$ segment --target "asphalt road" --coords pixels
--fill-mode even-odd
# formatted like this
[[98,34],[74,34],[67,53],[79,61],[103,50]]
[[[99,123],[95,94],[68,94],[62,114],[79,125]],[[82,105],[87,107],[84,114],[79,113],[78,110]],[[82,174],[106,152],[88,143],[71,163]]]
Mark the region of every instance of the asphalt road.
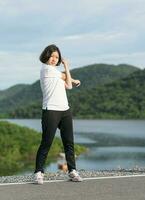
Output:
[[9,185],[0,185],[0,200],[145,200],[145,176],[140,176],[136,177],[106,178],[102,178],[104,179],[99,178],[86,180],[80,183],[76,183],[67,181],[55,182],[46,182],[42,185],[37,185],[33,183]]

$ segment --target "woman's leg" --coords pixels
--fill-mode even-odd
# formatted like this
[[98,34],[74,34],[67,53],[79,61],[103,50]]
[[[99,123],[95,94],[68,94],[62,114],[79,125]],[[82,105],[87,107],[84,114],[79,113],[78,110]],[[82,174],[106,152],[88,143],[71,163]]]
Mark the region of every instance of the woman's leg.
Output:
[[47,157],[47,155],[53,141],[55,134],[57,128],[60,120],[61,114],[59,111],[45,110],[43,110],[42,113],[42,138],[41,143],[38,150],[36,158],[36,166],[35,173],[39,171],[42,171],[40,172],[44,173],[44,169],[43,168],[45,161]]
[[69,173],[72,169],[76,169],[75,157],[74,148],[74,144],[73,127],[72,116],[70,110],[66,110],[68,111],[63,111],[63,112],[60,123],[59,124],[60,131],[63,144],[66,158],[68,169]]

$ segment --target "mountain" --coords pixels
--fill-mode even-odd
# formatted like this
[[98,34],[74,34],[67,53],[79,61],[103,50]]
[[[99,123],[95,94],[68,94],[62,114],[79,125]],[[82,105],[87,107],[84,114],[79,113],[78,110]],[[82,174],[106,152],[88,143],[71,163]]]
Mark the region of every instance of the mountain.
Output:
[[[3,91],[3,97],[0,101],[0,112],[3,118],[4,115],[4,117],[10,114],[11,116],[13,112],[13,111],[19,107],[19,106],[24,107],[28,104],[35,104],[35,101],[40,101],[41,103],[41,94],[39,80],[31,85],[22,85],[21,87],[17,85],[13,87],[16,89],[17,87],[17,90],[13,90],[12,92],[10,89]],[[10,95],[6,95],[7,94],[9,90],[11,91],[9,94]],[[29,111],[27,110],[26,110],[27,112]],[[4,97],[5,96],[5,99]]]
[[19,84],[14,86],[13,86],[5,90],[1,91],[0,92],[0,100],[2,100],[7,99],[12,97],[10,96],[13,96],[18,93],[26,87],[28,86],[25,84]]
[[[80,87],[76,89],[70,90],[72,91],[67,91],[70,103],[72,106],[74,116],[79,117],[97,117],[96,113],[97,109],[94,105],[98,105],[98,96],[93,96],[98,94],[98,89],[101,97],[103,93],[108,84],[112,84],[116,81],[126,77],[137,72],[143,72],[139,68],[124,64],[118,65],[96,64],[93,65],[86,66],[71,70],[72,77],[76,79],[80,79],[82,83]],[[41,108],[42,96],[40,88],[40,83],[41,82],[37,81],[31,85],[18,85],[8,89],[4,91],[0,91],[0,96],[2,93],[2,97],[0,99],[0,109],[1,117],[27,118],[33,118],[37,117],[40,118],[41,114]],[[95,113],[91,111],[94,106]],[[76,113],[75,108],[79,108]],[[88,109],[86,113],[84,111]],[[91,98],[94,97],[94,99]],[[101,90],[102,87],[102,92]],[[78,101],[75,100],[80,100]]]
[[90,65],[83,67],[78,68],[71,70],[72,77],[76,77],[77,79],[81,80],[82,83],[81,88],[90,88],[97,84],[104,84],[109,83],[122,78],[126,77],[130,74],[140,69],[138,68],[130,65],[124,64],[115,65],[101,64],[92,64],[94,65]]
[[69,98],[71,103],[72,111],[77,117],[82,118],[85,116],[85,118],[107,118],[113,119],[111,118],[118,119],[128,119],[132,118],[137,119],[141,119],[145,118],[145,68],[144,70],[140,70],[135,72],[131,74],[127,77],[113,82],[108,84],[94,86],[94,88],[90,88],[82,91],[79,91],[76,95],[75,92],[72,96],[70,93]]

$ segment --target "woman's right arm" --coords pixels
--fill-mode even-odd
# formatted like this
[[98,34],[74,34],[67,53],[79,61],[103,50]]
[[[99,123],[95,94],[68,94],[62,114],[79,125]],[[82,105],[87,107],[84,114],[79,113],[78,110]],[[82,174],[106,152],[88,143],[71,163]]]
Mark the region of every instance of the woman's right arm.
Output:
[[[71,76],[71,81],[73,85],[77,87],[80,86],[81,83],[80,80],[73,79]],[[66,81],[66,76],[65,72],[62,72],[61,75],[62,75],[61,78],[62,80]]]
[[71,78],[72,80],[71,75],[69,69],[68,63],[67,60],[63,59],[62,62],[63,66],[64,66],[66,78],[65,81],[65,87],[68,89],[72,89],[72,82]]

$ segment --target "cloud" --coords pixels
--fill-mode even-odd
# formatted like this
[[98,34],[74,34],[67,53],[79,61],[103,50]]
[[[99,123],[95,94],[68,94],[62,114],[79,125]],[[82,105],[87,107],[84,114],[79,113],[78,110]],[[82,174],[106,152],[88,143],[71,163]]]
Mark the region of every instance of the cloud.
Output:
[[[64,56],[70,59],[72,66],[82,66],[86,64],[100,62],[109,62],[115,63],[124,62],[140,66],[142,69],[145,64],[145,62],[143,58],[145,46],[143,42],[145,29],[144,23],[145,19],[145,4],[144,0],[79,0],[67,1],[69,0],[56,0],[52,1],[44,0],[6,0],[4,1],[0,0],[0,35],[0,79],[4,82],[3,87],[9,84],[13,84],[21,81],[26,83],[38,78],[40,64],[38,60],[38,56],[45,46],[52,43],[56,43],[60,48]],[[12,75],[19,74],[10,82],[11,78],[7,79],[8,73],[10,72],[7,66],[11,66]],[[34,67],[36,70],[34,73]],[[29,75],[27,75],[29,69]]]
[[32,83],[37,80],[39,79],[39,75],[40,65],[37,54],[29,53],[20,53],[4,52],[0,52],[0,75],[0,82],[1,80],[0,89],[11,87],[9,86],[19,83]]
[[[103,8],[107,8],[109,7],[117,1],[113,0],[104,0],[100,1],[90,0],[82,0],[78,1],[76,0],[72,1],[64,0],[57,1],[59,0],[50,1],[44,0],[38,1],[40,0],[12,0],[14,1],[9,0],[1,1],[3,0],[0,1],[0,6],[1,10],[7,9],[7,10],[12,12],[7,12],[11,15],[13,13],[21,13],[26,11],[27,12],[33,12],[37,11],[41,12],[46,11],[57,14],[56,13],[55,10],[56,8],[57,13],[60,12],[64,11],[64,10],[69,12],[73,10],[73,12],[83,10],[88,13],[90,14],[94,12],[103,10]],[[54,7],[54,11],[53,9]]]
[[112,63],[116,64],[125,63],[127,64],[128,63],[137,67],[139,67],[143,69],[145,67],[144,62],[145,52],[135,52],[133,53],[128,53],[116,54],[118,53],[114,54],[116,53],[112,54],[102,55],[98,56],[97,60],[99,61],[97,62],[103,62],[112,64]]
[[74,62],[73,63],[72,67],[84,66],[97,63],[115,64],[121,64],[121,63],[125,64],[129,64],[140,68],[143,69],[145,68],[144,60],[145,54],[145,52],[138,52],[134,53],[110,53],[104,54],[88,55],[87,57],[81,56],[81,57],[76,55],[76,56],[73,57]]

